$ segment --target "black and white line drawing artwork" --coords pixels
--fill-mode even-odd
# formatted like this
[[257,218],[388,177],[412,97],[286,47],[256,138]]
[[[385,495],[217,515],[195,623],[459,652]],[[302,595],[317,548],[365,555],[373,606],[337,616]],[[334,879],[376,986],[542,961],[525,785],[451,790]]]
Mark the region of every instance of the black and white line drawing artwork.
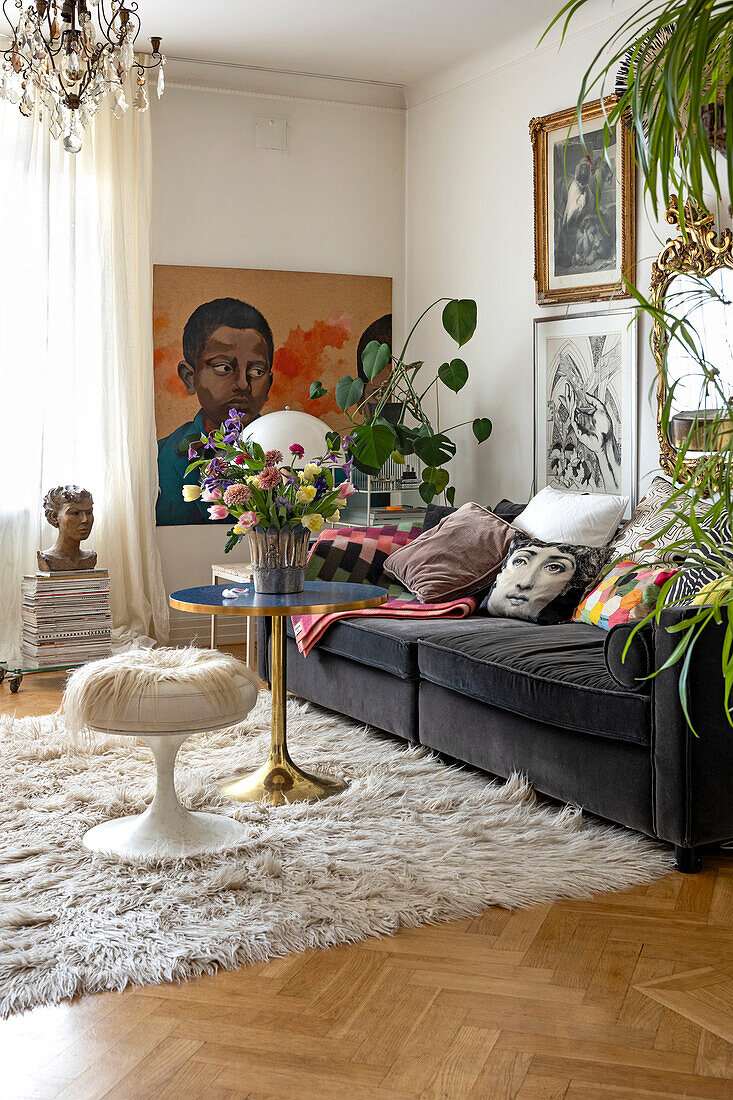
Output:
[[546,393],[547,397],[546,484],[559,488],[593,492],[619,493],[621,487],[622,449],[621,412],[622,405],[621,335],[607,334],[577,336],[548,340]]

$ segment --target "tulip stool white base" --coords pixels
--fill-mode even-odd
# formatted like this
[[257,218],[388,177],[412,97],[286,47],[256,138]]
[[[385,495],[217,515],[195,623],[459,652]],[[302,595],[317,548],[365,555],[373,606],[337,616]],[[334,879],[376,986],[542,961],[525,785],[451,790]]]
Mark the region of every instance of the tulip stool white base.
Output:
[[152,856],[183,857],[219,850],[246,838],[247,831],[244,825],[224,815],[189,811],[179,803],[174,784],[174,762],[180,746],[195,730],[166,734],[146,735],[139,732],[130,735],[138,737],[151,749],[156,762],[157,776],[156,789],[152,803],[144,813],[105,822],[92,828],[83,837],[83,845],[91,851],[121,856]]

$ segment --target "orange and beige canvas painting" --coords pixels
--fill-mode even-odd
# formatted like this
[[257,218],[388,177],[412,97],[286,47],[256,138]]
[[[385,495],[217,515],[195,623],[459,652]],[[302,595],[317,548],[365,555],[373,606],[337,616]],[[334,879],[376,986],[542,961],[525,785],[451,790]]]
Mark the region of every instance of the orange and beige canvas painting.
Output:
[[298,272],[155,265],[154,274],[155,407],[159,455],[158,525],[208,523],[206,509],[183,501],[181,492],[187,463],[186,439],[219,426],[231,407],[239,410],[248,422],[260,415],[287,408],[317,415],[333,429],[345,431],[350,423],[330,396],[314,401],[309,400],[310,383],[319,378],[329,391],[343,374],[355,376],[361,372],[361,350],[373,339],[391,344],[392,282],[391,278]]

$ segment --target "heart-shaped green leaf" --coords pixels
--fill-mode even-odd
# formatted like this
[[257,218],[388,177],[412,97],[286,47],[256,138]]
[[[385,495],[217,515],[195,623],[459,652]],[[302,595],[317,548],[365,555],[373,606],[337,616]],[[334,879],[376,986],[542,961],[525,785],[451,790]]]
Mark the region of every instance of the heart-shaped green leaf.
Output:
[[478,418],[473,420],[472,427],[473,433],[479,444],[488,439],[492,432],[493,428],[492,422],[487,418]]
[[364,390],[364,382],[360,379],[354,379],[349,375],[345,375],[336,383],[334,394],[337,405],[343,411],[355,404],[360,400]]
[[467,382],[469,375],[468,366],[460,359],[457,358],[442,364],[438,369],[438,375],[441,381],[450,389],[454,392],[459,392]]
[[435,486],[431,483],[423,481],[419,486],[419,492],[422,499],[428,504],[431,502],[436,494]]
[[454,506],[455,498],[455,493],[456,491],[454,486],[450,486],[446,491],[446,497],[448,504],[452,507]]
[[326,395],[327,392],[323,386],[320,380],[318,380],[311,383],[309,393],[310,399],[315,399]]
[[449,483],[450,477],[448,471],[441,467],[436,467],[428,466],[423,469],[422,477],[424,481],[434,485],[436,493],[441,493]]
[[390,425],[384,422],[378,422],[357,425],[352,431],[353,442],[350,447],[350,452],[355,464],[362,472],[374,474],[378,473],[395,448],[396,438],[394,430]]
[[341,450],[342,444],[340,433],[336,431],[331,431],[326,434],[326,444],[330,452],[331,451],[336,452]]
[[399,450],[405,457],[415,453],[415,445],[414,441],[418,433],[417,429],[400,424],[396,424],[395,429],[399,443]]
[[420,459],[429,466],[440,466],[452,458],[456,451],[456,444],[444,433],[431,434],[419,434],[415,440],[415,449]]
[[474,333],[477,322],[477,306],[474,300],[451,300],[443,310],[442,318],[444,329],[457,343],[460,347],[469,341]]
[[380,344],[377,340],[368,343],[362,353],[362,365],[365,375],[370,381],[383,371],[390,361],[391,355],[389,346],[385,343]]

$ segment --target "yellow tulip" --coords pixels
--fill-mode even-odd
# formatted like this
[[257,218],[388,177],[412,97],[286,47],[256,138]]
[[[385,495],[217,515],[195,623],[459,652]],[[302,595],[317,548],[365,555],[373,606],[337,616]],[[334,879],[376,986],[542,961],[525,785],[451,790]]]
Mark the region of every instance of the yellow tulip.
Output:
[[317,513],[301,516],[301,522],[304,527],[313,532],[318,532],[324,527],[324,520],[323,516]]
[[303,479],[308,482],[312,482],[321,472],[321,468],[319,464],[315,463],[307,463],[303,472]]
[[185,484],[182,488],[182,495],[185,502],[193,502],[201,496],[202,490],[200,486],[195,484]]
[[300,503],[310,503],[316,495],[316,490],[314,486],[310,485],[303,485],[296,493],[296,500]]

